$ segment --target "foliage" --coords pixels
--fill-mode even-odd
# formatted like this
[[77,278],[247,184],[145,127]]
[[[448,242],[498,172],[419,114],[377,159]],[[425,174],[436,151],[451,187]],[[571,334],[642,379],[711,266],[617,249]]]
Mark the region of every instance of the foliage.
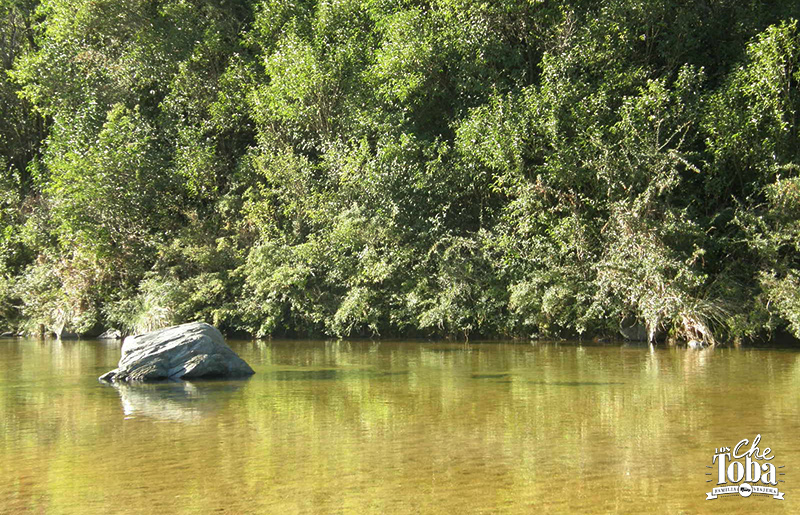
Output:
[[612,335],[632,319],[646,326],[651,336],[716,343],[761,338],[785,329],[800,337],[799,159],[800,8],[796,2],[635,0],[542,2],[521,0],[499,2],[355,0],[254,1],[2,0],[0,14],[0,327],[34,330],[110,325],[134,332],[198,318],[255,335],[412,336],[452,337]]

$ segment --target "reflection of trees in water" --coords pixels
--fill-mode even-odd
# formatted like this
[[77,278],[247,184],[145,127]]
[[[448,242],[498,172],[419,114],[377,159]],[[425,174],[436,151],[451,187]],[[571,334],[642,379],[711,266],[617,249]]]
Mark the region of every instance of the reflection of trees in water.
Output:
[[186,422],[196,422],[219,411],[244,384],[243,380],[235,381],[211,381],[193,382],[183,381],[146,384],[113,384],[119,393],[125,417],[145,416],[153,419]]
[[0,371],[0,423],[8,442],[0,448],[0,462],[14,464],[0,471],[0,500],[6,484],[17,496],[3,508],[11,512],[37,511],[45,498],[50,512],[83,513],[87,504],[114,512],[145,513],[158,503],[169,511],[211,512],[223,505],[229,512],[354,512],[368,504],[367,511],[412,512],[439,506],[441,512],[618,511],[642,511],[665,502],[663,511],[703,511],[704,472],[716,445],[732,444],[761,430],[766,445],[787,465],[797,460],[791,430],[800,410],[800,357],[797,353],[724,349],[698,351],[642,347],[579,347],[569,344],[332,343],[256,342],[239,354],[258,367],[258,374],[247,381],[207,381],[105,386],[96,381],[111,357],[86,353],[66,372],[57,366],[72,363],[80,346],[32,343],[9,354]]
[[[332,455],[355,452],[353,441],[340,435],[360,435],[356,445],[385,442],[387,434],[400,449],[424,448],[421,454],[451,470],[456,462],[470,463],[475,455],[516,464],[517,481],[542,481],[562,466],[572,467],[573,473],[589,477],[598,472],[629,481],[643,481],[642,488],[662,489],[656,482],[648,483],[643,478],[681,478],[689,471],[689,462],[706,460],[704,442],[713,441],[720,427],[736,427],[744,411],[756,421],[768,419],[787,368],[782,355],[774,352],[744,352],[736,349],[695,351],[649,346],[600,347],[553,344],[522,345],[426,343],[414,345],[383,343],[374,354],[368,344],[306,346],[296,353],[290,345],[272,344],[273,364],[283,368],[264,374],[245,398],[255,424],[272,427],[292,426],[294,432],[308,432],[307,439],[321,438]],[[690,460],[669,460],[675,449],[698,451]],[[408,451],[398,450],[393,467],[404,469]],[[380,459],[387,464],[392,459],[388,454]]]

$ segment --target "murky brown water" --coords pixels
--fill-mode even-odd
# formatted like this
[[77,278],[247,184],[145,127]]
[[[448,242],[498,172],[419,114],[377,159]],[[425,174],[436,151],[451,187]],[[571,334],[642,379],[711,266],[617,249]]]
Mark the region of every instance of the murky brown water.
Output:
[[[536,344],[327,343],[321,342],[231,342],[258,374],[243,382],[197,382],[116,388],[98,383],[97,376],[116,366],[120,351],[118,343],[0,340],[0,513],[437,513],[628,512],[800,512],[800,410],[800,353],[780,350],[739,350],[696,351],[637,347]],[[706,502],[708,466],[716,447],[729,446],[760,433],[786,474],[779,486],[786,499],[729,497]]]

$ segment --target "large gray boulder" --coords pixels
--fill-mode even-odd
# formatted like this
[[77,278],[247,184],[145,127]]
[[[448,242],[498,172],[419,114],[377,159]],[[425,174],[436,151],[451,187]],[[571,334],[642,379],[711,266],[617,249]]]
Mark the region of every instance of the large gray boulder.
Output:
[[205,323],[190,323],[125,338],[122,347],[122,355],[117,368],[100,377],[100,381],[115,382],[148,381],[170,379],[189,379],[205,377],[244,377],[254,374],[253,369],[226,344],[222,335],[216,328]]

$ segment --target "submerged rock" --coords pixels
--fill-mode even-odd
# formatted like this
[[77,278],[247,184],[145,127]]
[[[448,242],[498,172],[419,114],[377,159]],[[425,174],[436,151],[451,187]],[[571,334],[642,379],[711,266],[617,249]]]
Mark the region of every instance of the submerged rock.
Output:
[[117,368],[99,377],[101,381],[116,382],[129,381],[148,381],[170,379],[188,379],[204,377],[244,377],[254,374],[253,369],[226,344],[222,335],[217,329],[205,323],[189,323],[139,335],[126,337],[122,346],[122,355]]
[[97,339],[104,340],[118,340],[122,339],[122,335],[121,331],[114,329],[108,329],[97,337]]
[[60,326],[53,329],[53,335],[55,335],[58,340],[75,340],[80,339],[80,335],[76,332],[69,330],[65,329],[64,326]]
[[688,347],[696,350],[703,349],[705,346],[704,342],[694,339],[692,339],[687,342]]
[[88,329],[84,328],[80,330],[76,329],[69,324],[65,324],[64,322],[60,322],[50,326],[50,330],[55,337],[59,340],[75,340],[85,338],[96,338],[102,331],[102,326],[96,324]]

